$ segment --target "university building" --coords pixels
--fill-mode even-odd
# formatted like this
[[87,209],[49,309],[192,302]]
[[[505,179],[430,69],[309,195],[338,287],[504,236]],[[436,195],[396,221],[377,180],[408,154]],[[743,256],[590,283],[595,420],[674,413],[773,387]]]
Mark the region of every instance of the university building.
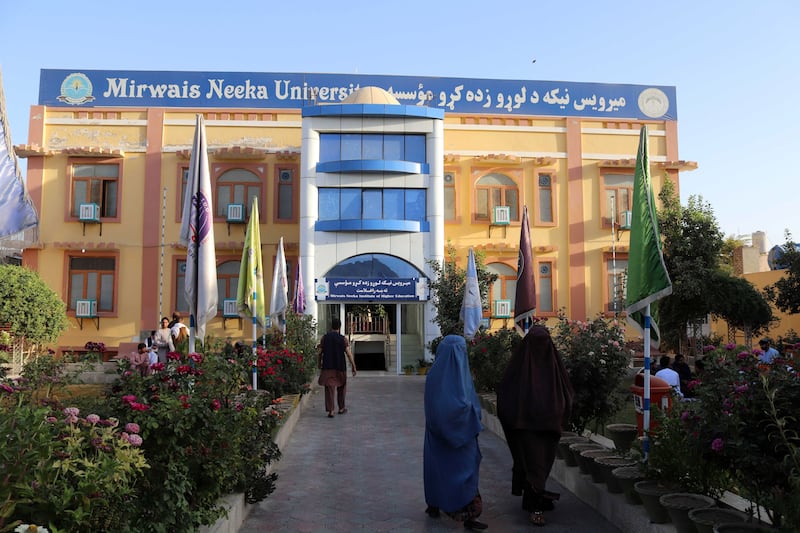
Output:
[[635,155],[641,126],[648,126],[654,190],[667,179],[678,185],[681,171],[696,169],[696,163],[679,160],[675,87],[662,86],[339,74],[42,70],[38,103],[31,108],[28,144],[16,146],[17,155],[28,159],[27,187],[40,215],[39,242],[23,254],[23,263],[36,270],[67,303],[73,327],[60,338],[58,351],[79,349],[90,340],[112,347],[137,340],[175,310],[187,312],[183,295],[186,249],[177,244],[196,114],[204,115],[212,180],[219,311],[206,333],[223,338],[248,339],[249,325],[235,315],[235,302],[244,237],[252,198],[258,199],[267,295],[278,242],[283,237],[291,288],[301,276],[307,309],[324,332],[333,316],[340,317],[360,356],[374,357],[378,367],[393,372],[425,356],[427,342],[438,336],[430,294],[431,262],[441,262],[452,252],[463,267],[470,247],[482,253],[488,268],[500,276],[491,288],[483,320],[488,328],[511,326],[522,209],[528,208],[536,269],[537,316],[554,318],[562,307],[571,318],[584,320],[600,313],[612,315],[623,307]]

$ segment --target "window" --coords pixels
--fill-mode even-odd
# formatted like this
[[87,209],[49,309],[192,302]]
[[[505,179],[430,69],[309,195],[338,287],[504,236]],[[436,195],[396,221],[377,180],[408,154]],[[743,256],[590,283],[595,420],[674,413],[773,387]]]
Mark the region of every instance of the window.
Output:
[[621,254],[617,254],[616,259],[610,255],[605,256],[606,285],[604,289],[605,309],[607,313],[619,313],[624,312],[626,292],[626,279],[628,262],[627,255]]
[[77,300],[82,299],[96,300],[98,312],[115,312],[115,304],[116,257],[102,256],[88,256],[82,255],[68,257],[69,269],[69,310],[75,310]]
[[217,217],[227,217],[227,206],[230,204],[244,204],[248,217],[252,204],[253,195],[257,197],[259,206],[264,205],[261,203],[262,187],[262,182],[259,176],[249,170],[239,168],[224,171],[217,179],[215,190],[216,196],[214,204],[215,212]]
[[492,302],[503,299],[511,301],[511,305],[513,306],[516,294],[517,278],[517,274],[515,269],[503,263],[490,263],[485,266],[490,273],[497,274],[498,278],[495,281],[489,288],[489,301]]
[[553,275],[554,269],[554,265],[552,261],[536,261],[536,265],[538,274],[538,278],[536,283],[537,303],[537,314],[555,314],[555,299]]
[[424,134],[395,134],[321,133],[320,138],[320,163],[347,160],[388,160],[409,161],[421,163],[426,163],[426,138]]
[[[230,260],[218,264],[217,269],[217,296],[218,300],[217,307],[221,312],[224,299],[236,299],[237,297],[240,263],[238,260]],[[185,296],[185,285],[186,263],[184,259],[177,261],[177,273],[175,286],[174,305],[176,311],[188,313],[189,311]]]
[[455,173],[451,172],[445,172],[444,177],[444,221],[456,221],[456,198],[455,177]]
[[297,196],[295,188],[296,184],[295,174],[297,169],[290,167],[283,167],[279,166],[275,168],[276,180],[276,188],[274,196],[275,202],[274,209],[276,220],[281,221],[296,221],[296,200]]
[[603,176],[603,185],[605,202],[603,206],[602,221],[603,227],[611,227],[612,220],[618,224],[620,221],[620,214],[624,211],[629,211],[632,209],[633,181],[633,175],[625,175],[607,174]]
[[538,174],[537,179],[538,221],[536,222],[544,224],[551,224],[554,222],[553,207],[553,179],[551,174]]
[[388,188],[384,189],[372,188],[319,188],[319,220],[349,220],[353,219],[376,220],[409,220],[422,221],[426,220],[426,201],[427,191],[423,189],[396,189]]
[[490,221],[493,215],[494,206],[509,206],[510,210],[510,220],[515,221],[519,221],[519,211],[518,188],[516,184],[510,177],[501,174],[493,173],[482,177],[476,183],[476,196],[475,219],[480,220]]
[[99,205],[101,218],[117,218],[118,212],[119,163],[111,164],[73,164],[72,171],[71,216],[78,218],[80,210],[80,204],[93,203]]

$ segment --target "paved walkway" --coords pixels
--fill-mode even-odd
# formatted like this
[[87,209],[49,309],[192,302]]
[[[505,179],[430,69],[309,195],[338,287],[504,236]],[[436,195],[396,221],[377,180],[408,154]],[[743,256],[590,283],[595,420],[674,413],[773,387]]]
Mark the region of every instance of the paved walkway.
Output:
[[[424,512],[425,506],[422,476],[424,421],[423,401],[424,377],[381,375],[364,371],[348,381],[348,413],[328,419],[324,410],[324,398],[321,391],[314,394],[306,411],[302,414],[274,471],[278,473],[277,490],[265,500],[254,506],[239,533],[272,532],[292,533],[309,532],[434,532],[463,531],[462,525],[444,516],[438,519],[429,518]],[[528,523],[528,513],[521,510],[521,499],[510,495],[511,458],[504,440],[485,429],[479,437],[483,457],[479,485],[484,504],[484,511],[480,519],[489,525],[489,531],[508,532],[539,530]],[[554,511],[544,513],[549,525],[541,531],[609,533],[620,531],[593,510],[551,479],[547,488],[562,493]]]

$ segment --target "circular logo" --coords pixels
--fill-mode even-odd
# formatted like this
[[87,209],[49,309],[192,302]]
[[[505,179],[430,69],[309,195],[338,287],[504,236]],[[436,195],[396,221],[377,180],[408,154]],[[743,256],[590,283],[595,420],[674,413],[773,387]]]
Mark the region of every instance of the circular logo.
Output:
[[60,90],[61,94],[57,99],[62,102],[72,105],[78,105],[95,100],[92,94],[92,84],[88,77],[82,73],[72,73],[67,76],[62,83]]
[[638,99],[638,106],[642,113],[648,117],[653,118],[660,118],[666,113],[669,107],[669,101],[667,95],[659,89],[655,88],[648,88],[641,92]]

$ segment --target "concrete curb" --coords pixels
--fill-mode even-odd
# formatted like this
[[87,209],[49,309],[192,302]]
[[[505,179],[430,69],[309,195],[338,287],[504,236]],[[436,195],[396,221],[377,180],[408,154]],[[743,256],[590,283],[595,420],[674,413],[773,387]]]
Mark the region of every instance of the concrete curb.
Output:
[[[214,525],[200,528],[200,533],[237,533],[252,509],[253,505],[245,503],[244,493],[235,493],[224,497],[221,503],[227,510],[227,517],[220,518]],[[302,395],[295,408],[288,410],[288,414],[273,440],[278,446],[282,450],[288,441],[302,412],[311,404],[311,397],[317,392],[313,387],[310,393]],[[276,465],[274,463],[269,465],[268,472]]]
[[[630,504],[624,500],[624,495],[609,493],[604,484],[597,484],[592,481],[591,476],[581,473],[579,468],[566,466],[563,460],[557,459],[554,464],[550,476],[582,501],[593,508],[611,523],[618,527],[624,533],[640,533],[644,531],[655,533],[673,533],[677,531],[673,524],[655,524],[651,523],[643,506]],[[506,440],[498,418],[487,409],[482,409],[482,422],[485,429]],[[592,439],[609,448],[613,448],[613,442],[601,436],[592,435]]]

